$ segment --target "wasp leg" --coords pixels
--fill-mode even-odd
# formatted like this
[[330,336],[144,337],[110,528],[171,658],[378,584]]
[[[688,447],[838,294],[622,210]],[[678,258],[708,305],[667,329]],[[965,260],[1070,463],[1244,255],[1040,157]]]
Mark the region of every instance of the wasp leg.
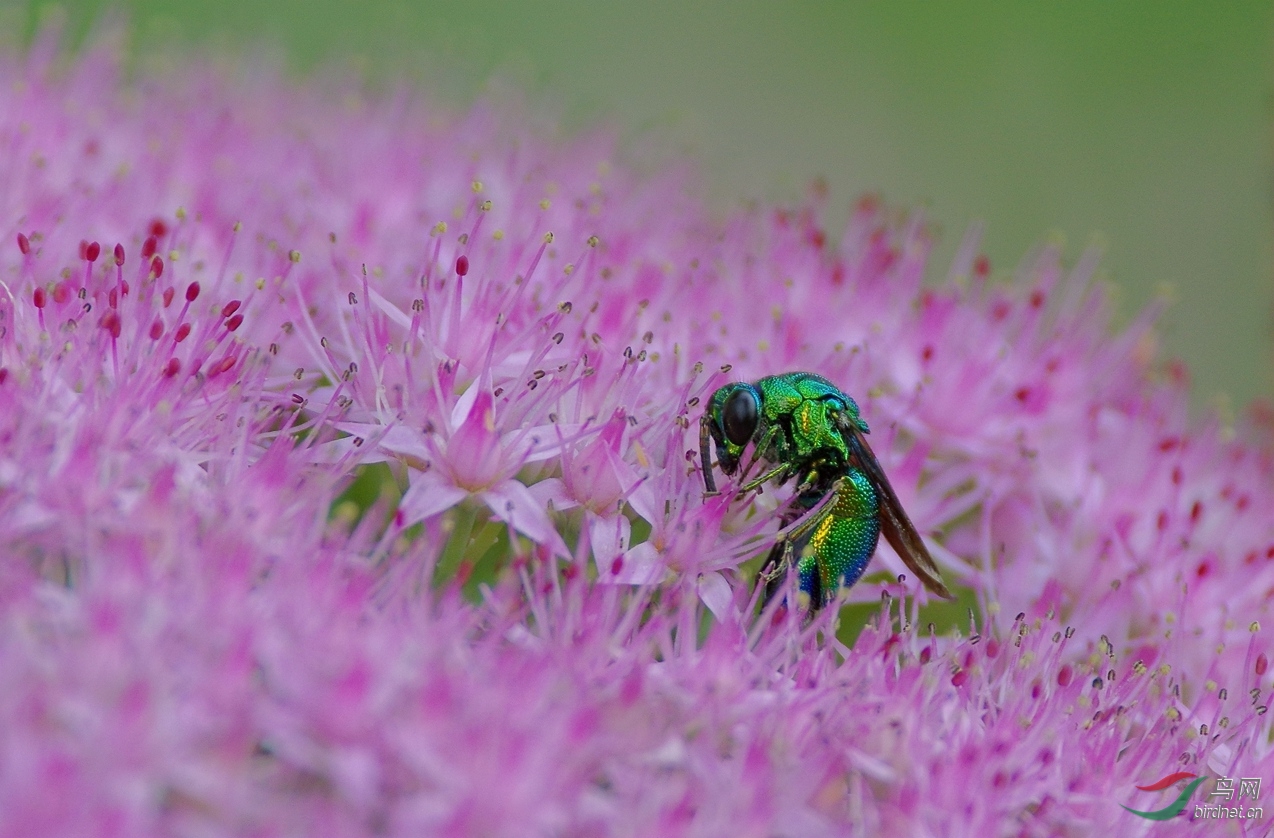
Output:
[[[756,464],[760,457],[762,452],[768,450],[778,429],[772,426],[761,439],[761,440],[753,445],[752,454],[748,462],[740,473],[740,479],[746,478],[746,476]],[[763,478],[759,481],[752,481],[752,484],[759,485],[765,478]]]
[[741,485],[739,491],[742,493],[756,489],[766,482],[790,471],[789,466],[783,465],[779,465],[745,484]]
[[[801,513],[813,508],[828,495],[832,495],[832,500],[817,514],[808,517],[796,527],[786,534],[785,538],[791,541],[795,541],[805,536],[821,524],[826,517],[832,512],[832,506],[836,503],[836,498],[842,487],[843,481],[838,479],[833,483],[828,491],[810,499],[809,505]],[[811,471],[811,476],[802,482],[802,488],[808,489],[815,474]],[[804,501],[807,499],[798,494],[798,501]],[[798,519],[799,514],[791,518],[792,522]]]
[[[823,594],[824,588],[815,555],[808,545],[797,546],[797,541],[782,535],[772,548],[758,575],[758,583],[765,586],[762,608],[766,607],[782,590],[789,573],[794,570],[797,574],[797,589],[801,599],[808,595],[808,601],[801,606],[812,605],[815,609],[824,604]],[[795,558],[799,548],[800,558]]]
[[786,576],[786,572],[790,566],[790,543],[784,538],[780,538],[773,546],[758,574],[758,584],[764,584],[764,597],[762,603],[762,608],[769,604],[778,592]]
[[[795,528],[780,534],[762,566],[758,576],[758,584],[765,583],[764,603],[768,604],[779,592],[789,571],[795,568],[798,575],[798,590],[810,596],[810,602],[816,608],[823,604],[822,598],[825,587],[818,571],[818,556],[808,545],[810,535],[831,512],[830,504],[810,516]],[[812,469],[802,481],[793,507],[780,519],[784,530],[816,506],[824,497],[837,491],[841,481],[834,482],[828,491],[818,489],[818,472]]]

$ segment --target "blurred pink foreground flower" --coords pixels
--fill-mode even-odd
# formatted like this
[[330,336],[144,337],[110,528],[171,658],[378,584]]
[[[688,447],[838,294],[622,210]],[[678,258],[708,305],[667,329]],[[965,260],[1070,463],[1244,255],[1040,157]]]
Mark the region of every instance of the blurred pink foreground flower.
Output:
[[[714,223],[676,175],[642,179],[617,166],[607,133],[558,140],[516,108],[447,114],[413,97],[290,84],[259,70],[241,81],[198,64],[126,83],[105,47],[56,72],[53,43],[0,63],[0,204],[6,239],[0,261],[0,835],[994,835],[1195,834],[1192,810],[1163,823],[1127,813],[1165,807],[1137,789],[1172,773],[1274,779],[1267,715],[1274,562],[1274,462],[1215,423],[1190,427],[1180,378],[1153,361],[1152,311],[1112,337],[1090,253],[1068,268],[1050,247],[1027,258],[1012,284],[995,284],[970,235],[943,284],[921,284],[930,244],[924,223],[863,199],[841,237],[824,230],[820,189],[800,208],[761,207]],[[703,500],[695,428],[706,396],[724,381],[792,370],[818,370],[857,397],[899,496],[976,613],[945,635],[886,546],[849,597],[876,612],[852,646],[835,638],[833,608],[805,621],[758,611],[745,564],[770,546],[784,492]],[[1267,828],[1257,820],[1224,822],[1237,834]]]

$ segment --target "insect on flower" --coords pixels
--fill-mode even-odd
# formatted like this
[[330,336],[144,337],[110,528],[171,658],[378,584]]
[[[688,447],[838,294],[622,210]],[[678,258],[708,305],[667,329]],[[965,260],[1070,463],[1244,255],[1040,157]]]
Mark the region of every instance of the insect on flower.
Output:
[[864,436],[869,431],[854,400],[821,376],[803,371],[764,377],[754,383],[738,382],[725,385],[714,392],[700,422],[700,458],[708,497],[717,494],[709,456],[709,437],[714,441],[718,464],[727,476],[737,473],[745,447],[752,443],[752,455],[740,477],[744,479],[760,458],[772,467],[739,488],[746,493],[771,480],[780,485],[796,477],[796,495],[781,517],[784,528],[804,517],[803,521],[780,538],[766,559],[759,578],[766,583],[766,601],[773,597],[794,558],[800,588],[815,609],[831,602],[841,588],[852,586],[862,575],[876,547],[881,532],[906,564],[935,595],[953,599],[924,543],[904,510]]

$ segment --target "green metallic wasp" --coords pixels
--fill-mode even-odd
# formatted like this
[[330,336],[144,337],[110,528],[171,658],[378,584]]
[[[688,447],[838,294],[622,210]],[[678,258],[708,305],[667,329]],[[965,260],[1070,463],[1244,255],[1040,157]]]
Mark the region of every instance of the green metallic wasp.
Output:
[[745,447],[752,443],[752,455],[741,476],[745,478],[760,458],[772,466],[739,488],[745,492],[760,488],[768,480],[780,485],[796,477],[798,481],[791,505],[781,514],[783,528],[807,517],[775,544],[761,570],[767,601],[775,595],[795,554],[800,591],[809,596],[813,609],[831,602],[841,588],[851,586],[862,576],[882,533],[904,562],[935,595],[953,599],[925,545],[901,505],[864,436],[869,431],[854,400],[818,374],[795,372],[762,378],[754,383],[736,382],[720,387],[711,397],[700,424],[700,457],[707,495],[717,494],[709,457],[709,437],[715,444],[718,464],[727,476],[737,473]]

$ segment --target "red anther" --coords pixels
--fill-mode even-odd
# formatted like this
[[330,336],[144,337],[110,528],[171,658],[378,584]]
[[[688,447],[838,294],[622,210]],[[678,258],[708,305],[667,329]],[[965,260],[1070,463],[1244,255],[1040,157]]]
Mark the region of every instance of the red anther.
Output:
[[1068,686],[1071,682],[1072,678],[1072,668],[1068,663],[1060,669],[1056,677],[1057,682],[1059,686],[1064,687]]
[[181,362],[175,357],[171,357],[162,370],[165,377],[171,378],[177,375],[181,367]]
[[162,335],[164,330],[163,325],[160,319],[156,318],[153,322],[150,328],[149,335],[152,340],[158,340]]
[[69,286],[64,280],[56,284],[53,289],[52,295],[54,302],[60,305],[66,302],[72,296],[72,292]]
[[1259,676],[1264,675],[1268,666],[1268,660],[1265,653],[1260,653],[1257,658],[1255,664],[1255,673]]
[[233,356],[227,356],[215,365],[209,371],[209,377],[214,377],[233,368],[237,362],[237,357]]
[[164,268],[164,263],[161,257],[155,255],[152,259],[150,268],[151,272],[156,279],[160,278],[163,274]]
[[112,288],[108,294],[108,305],[112,308],[118,308],[118,293],[116,289]]
[[148,238],[143,242],[141,254],[143,259],[147,259],[154,255],[157,249],[157,240],[154,236]]
[[117,243],[114,247],[113,251],[114,261],[117,266],[122,266],[125,261],[125,251],[121,243]]
[[96,261],[100,255],[101,251],[101,247],[99,243],[95,241],[88,244],[85,249],[85,259],[91,263]]
[[226,328],[230,331],[236,331],[243,322],[243,315],[239,314],[229,318],[226,322]]
[[610,570],[612,575],[617,575],[622,571],[624,564],[623,556],[618,556],[612,561]]
[[121,296],[127,296],[130,290],[130,286],[127,280],[121,280]]
[[161,238],[168,232],[167,226],[163,220],[159,219],[155,219],[151,223],[149,230],[152,237]]
[[47,302],[45,290],[41,287],[37,287],[33,293],[33,303],[37,309],[43,309],[46,305]]
[[974,260],[973,270],[976,277],[983,278],[989,276],[991,269],[991,264],[989,258],[985,255],[980,255]]
[[1037,289],[1031,293],[1029,300],[1030,306],[1037,309],[1042,307],[1045,300],[1045,296],[1043,292]]
[[966,670],[961,669],[953,674],[951,680],[952,685],[958,687],[965,683],[968,679],[968,675]]
[[200,292],[200,287],[198,282],[193,282],[188,285],[185,293],[185,297],[188,302],[192,302],[196,300]]
[[162,296],[162,303],[165,308],[170,307],[175,294],[173,287],[169,287],[164,290]]
[[112,338],[118,338],[121,332],[122,324],[117,313],[113,311],[107,311],[102,317],[99,323],[100,326],[111,334]]
[[24,256],[30,254],[30,242],[28,237],[22,233],[17,233],[17,243],[20,251]]
[[457,275],[461,277],[467,275],[469,268],[469,261],[466,255],[462,255],[457,258],[455,268]]
[[178,343],[182,342],[189,334],[191,330],[191,327],[189,323],[183,323],[177,329],[174,336],[174,341]]
[[241,300],[233,300],[229,302],[222,308],[221,315],[224,319],[232,315],[241,307]]
[[7,368],[0,368],[0,385],[3,385],[9,376],[9,372]]

